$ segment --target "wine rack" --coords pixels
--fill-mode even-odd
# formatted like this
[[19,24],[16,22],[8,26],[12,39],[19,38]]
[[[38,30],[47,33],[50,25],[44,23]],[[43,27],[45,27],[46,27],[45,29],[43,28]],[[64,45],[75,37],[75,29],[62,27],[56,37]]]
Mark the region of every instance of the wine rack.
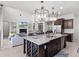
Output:
[[27,40],[27,55],[30,56],[31,56],[31,42]]
[[31,42],[27,40],[27,55],[31,57],[37,57],[38,55],[38,50],[39,46],[34,43]]
[[32,44],[32,55],[33,57],[37,57],[38,55],[38,45],[37,45],[33,43]]

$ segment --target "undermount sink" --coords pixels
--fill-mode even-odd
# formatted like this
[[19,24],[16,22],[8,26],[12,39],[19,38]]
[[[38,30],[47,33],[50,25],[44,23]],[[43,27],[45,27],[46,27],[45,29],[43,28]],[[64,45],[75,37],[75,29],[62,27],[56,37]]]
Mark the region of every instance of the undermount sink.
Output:
[[55,37],[57,36],[51,35],[50,35],[46,37],[51,38]]
[[56,34],[47,34],[47,37],[52,38],[60,37],[61,35],[62,34],[58,34],[54,33]]

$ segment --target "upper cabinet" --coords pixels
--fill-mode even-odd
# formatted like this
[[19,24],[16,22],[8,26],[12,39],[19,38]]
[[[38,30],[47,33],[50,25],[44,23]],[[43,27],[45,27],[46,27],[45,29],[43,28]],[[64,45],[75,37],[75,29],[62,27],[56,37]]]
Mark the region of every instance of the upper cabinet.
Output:
[[73,29],[73,19],[67,19],[69,20],[64,20],[64,29]]
[[54,23],[54,25],[62,25],[63,21],[63,19],[57,19]]
[[73,19],[66,19],[68,20],[61,18],[63,19],[59,19],[54,22],[54,25],[61,25],[63,29],[73,29]]
[[73,19],[66,19],[62,18],[57,20],[54,22],[54,25],[61,25],[61,33],[65,32],[64,31],[64,29],[73,29]]

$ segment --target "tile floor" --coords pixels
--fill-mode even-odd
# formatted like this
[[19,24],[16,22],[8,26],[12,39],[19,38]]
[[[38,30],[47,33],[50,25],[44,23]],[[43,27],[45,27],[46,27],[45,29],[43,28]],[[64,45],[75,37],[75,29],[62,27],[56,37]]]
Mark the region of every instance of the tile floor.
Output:
[[8,39],[4,39],[3,42],[3,48],[0,49],[0,57],[24,57],[25,55],[23,53],[23,45],[16,47],[12,47],[11,43]]
[[0,57],[24,57],[23,51],[22,47],[23,49],[23,46],[19,46],[17,47],[5,48],[0,49]]
[[61,50],[61,51],[65,51],[64,52],[69,54],[68,57],[79,57],[79,53],[77,51],[79,47],[79,42],[67,42],[67,47]]
[[[4,48],[1,48],[0,51],[0,57],[25,57],[25,55],[23,53],[23,45],[16,47],[12,47],[9,41],[8,40],[4,40],[4,44],[5,42],[4,46],[5,44]],[[78,41],[76,42],[67,42],[67,47],[61,50],[60,52],[63,51],[65,51],[63,52],[68,54],[67,58],[68,57],[79,57],[79,53],[77,51],[79,48],[79,42]]]

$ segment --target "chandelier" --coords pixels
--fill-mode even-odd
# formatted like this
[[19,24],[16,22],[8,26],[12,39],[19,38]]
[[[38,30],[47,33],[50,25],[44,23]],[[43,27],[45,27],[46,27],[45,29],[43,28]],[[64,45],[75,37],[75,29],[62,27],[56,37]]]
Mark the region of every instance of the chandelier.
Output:
[[60,13],[58,11],[54,11],[54,7],[52,7],[52,12],[53,13],[49,14],[49,19],[50,17],[49,21],[56,21]]
[[[34,17],[34,21],[37,22],[41,22],[45,21],[43,22],[48,21],[56,21],[60,13],[57,11],[55,13],[54,8],[53,6],[52,11],[50,15],[49,10],[45,9],[43,6],[39,9],[34,10],[33,17]],[[43,2],[45,1],[41,1],[41,4],[45,3]]]

